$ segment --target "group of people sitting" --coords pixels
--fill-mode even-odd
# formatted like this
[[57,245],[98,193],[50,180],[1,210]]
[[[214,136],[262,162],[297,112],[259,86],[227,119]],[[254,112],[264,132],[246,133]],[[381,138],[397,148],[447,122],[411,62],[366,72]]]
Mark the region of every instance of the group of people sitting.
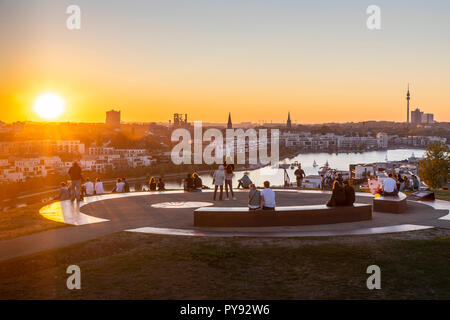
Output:
[[164,191],[165,189],[165,184],[162,177],[160,177],[156,179],[155,177],[151,177],[148,184],[149,190],[150,191]]
[[340,206],[352,206],[355,201],[355,190],[350,184],[348,180],[343,181],[342,176],[335,179],[333,185],[331,199],[325,204],[329,207]]
[[412,175],[410,179],[406,176],[397,175],[390,173],[386,179],[381,183],[376,177],[370,176],[368,180],[368,186],[372,194],[381,194],[385,196],[389,195],[394,196],[398,195],[398,191],[410,190],[414,191],[419,190],[420,182],[416,175]]
[[113,193],[117,193],[130,192],[130,187],[128,183],[125,178],[118,178],[117,177],[115,186],[112,191]]
[[73,200],[76,198],[82,199],[86,196],[95,195],[100,195],[105,193],[103,183],[100,178],[96,178],[94,183],[89,178],[83,179],[82,177],[83,184],[82,182],[79,192],[81,193],[77,196],[75,188],[75,181],[61,182],[59,192],[57,199],[62,200]]
[[194,173],[190,173],[186,175],[188,176],[183,180],[183,187],[185,191],[190,192],[201,192],[203,188],[203,184],[202,180],[199,175],[195,172]]
[[258,209],[267,210],[275,210],[276,204],[276,200],[275,193],[270,187],[270,181],[264,181],[264,189],[260,190],[257,190],[255,184],[250,184],[250,190],[248,196],[248,202],[249,210],[260,210]]

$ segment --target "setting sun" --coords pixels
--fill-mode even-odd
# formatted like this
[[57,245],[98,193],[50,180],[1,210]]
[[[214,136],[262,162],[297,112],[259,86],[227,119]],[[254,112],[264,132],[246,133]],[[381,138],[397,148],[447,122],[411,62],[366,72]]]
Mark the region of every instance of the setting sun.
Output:
[[59,95],[50,93],[46,93],[39,96],[36,100],[33,108],[36,114],[40,117],[48,120],[57,118],[64,112],[65,102]]

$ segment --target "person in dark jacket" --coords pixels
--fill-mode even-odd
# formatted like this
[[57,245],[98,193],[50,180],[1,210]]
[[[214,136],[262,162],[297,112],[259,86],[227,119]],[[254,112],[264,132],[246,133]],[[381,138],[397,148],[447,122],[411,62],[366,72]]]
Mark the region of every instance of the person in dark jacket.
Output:
[[68,173],[70,177],[71,181],[70,187],[71,199],[73,202],[76,198],[78,202],[79,201],[81,200],[81,189],[82,171],[80,167],[76,161],[74,161],[72,166],[69,170]]
[[130,192],[130,187],[128,183],[125,178],[124,176],[122,179],[122,181],[124,184],[123,188],[123,192],[127,192],[126,193]]
[[153,177],[151,177],[149,183],[149,190],[152,191],[156,191],[157,187],[156,179]]
[[184,186],[184,190],[189,192],[194,190],[194,179],[192,178],[192,174],[187,174],[186,178],[185,178],[183,186]]
[[350,206],[354,206],[353,205],[355,201],[355,191],[353,187],[350,184],[348,180],[347,179],[344,183],[345,199],[346,205]]
[[192,174],[193,178],[193,184],[194,186],[193,191],[201,192],[203,187],[202,180],[197,173],[194,173]]
[[165,189],[165,184],[162,178],[160,177],[158,180],[157,187],[159,192],[160,191],[164,191]]
[[346,205],[346,201],[345,192],[343,185],[337,180],[335,180],[333,184],[333,188],[331,197],[329,201],[325,204],[329,207],[338,206],[344,206]]

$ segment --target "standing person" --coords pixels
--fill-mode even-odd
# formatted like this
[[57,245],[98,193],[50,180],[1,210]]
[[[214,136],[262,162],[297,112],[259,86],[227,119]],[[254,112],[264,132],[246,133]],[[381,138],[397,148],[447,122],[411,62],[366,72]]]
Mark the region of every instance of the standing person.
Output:
[[260,209],[261,200],[261,196],[260,191],[256,189],[256,187],[252,182],[249,186],[250,189],[248,198],[248,202],[249,210],[255,210]]
[[130,188],[129,185],[126,180],[124,176],[122,179],[121,179],[124,184],[123,188],[123,192],[127,193],[130,192]]
[[163,180],[161,176],[158,180],[157,187],[159,192],[160,191],[164,191],[165,189],[165,182],[164,184]]
[[214,172],[213,178],[214,190],[213,200],[216,200],[216,194],[219,187],[220,187],[220,193],[219,200],[222,200],[223,194],[223,186],[225,178],[224,170],[224,166],[223,165],[219,165],[218,169]]
[[420,183],[416,175],[413,175],[412,178],[412,183],[413,191],[419,190],[419,187]]
[[345,200],[345,204],[348,206],[353,206],[353,205],[355,201],[355,191],[353,187],[350,184],[348,180],[345,180],[344,183]]
[[72,166],[69,170],[68,173],[71,179],[70,189],[71,195],[71,200],[74,201],[76,197],[77,201],[80,201],[81,193],[81,189],[82,171],[80,167],[76,161],[74,161]]
[[93,195],[94,193],[94,186],[93,182],[91,182],[89,178],[86,178],[86,182],[84,184],[85,191],[86,195]]
[[95,184],[95,194],[100,195],[104,193],[104,189],[103,184],[100,178],[97,178]]
[[263,210],[275,210],[276,204],[275,197],[275,193],[270,187],[270,182],[268,181],[264,181],[264,189],[260,191],[261,197],[261,206]]
[[306,175],[304,171],[301,167],[301,164],[299,164],[298,167],[299,168],[295,170],[294,174],[296,177],[296,179],[297,187],[300,188],[302,187],[302,182],[304,177],[306,177]]
[[234,193],[232,187],[232,181],[234,169],[234,165],[232,164],[227,164],[224,171],[225,177],[225,183],[226,199],[224,200],[229,200],[228,189],[229,186],[231,197],[234,200],[236,200],[235,196],[234,198]]

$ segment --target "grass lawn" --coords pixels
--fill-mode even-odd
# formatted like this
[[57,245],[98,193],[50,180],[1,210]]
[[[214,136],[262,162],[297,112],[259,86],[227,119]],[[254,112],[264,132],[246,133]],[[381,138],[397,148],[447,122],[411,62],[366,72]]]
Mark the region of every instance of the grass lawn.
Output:
[[[322,238],[218,238],[163,236],[121,232],[77,245],[0,263],[0,299],[327,299],[450,299],[450,230],[434,230],[369,236]],[[81,267],[81,290],[67,290],[66,285],[66,269],[71,263]],[[366,286],[366,268],[373,263],[381,267],[381,290],[368,290]]]
[[450,201],[450,190],[434,190],[435,195],[436,199],[444,200],[449,201]]
[[39,209],[46,205],[43,203],[37,203],[23,207],[11,209],[5,212],[0,212],[0,240],[9,239],[33,233],[66,226],[65,224],[56,222],[43,218],[39,213]]

